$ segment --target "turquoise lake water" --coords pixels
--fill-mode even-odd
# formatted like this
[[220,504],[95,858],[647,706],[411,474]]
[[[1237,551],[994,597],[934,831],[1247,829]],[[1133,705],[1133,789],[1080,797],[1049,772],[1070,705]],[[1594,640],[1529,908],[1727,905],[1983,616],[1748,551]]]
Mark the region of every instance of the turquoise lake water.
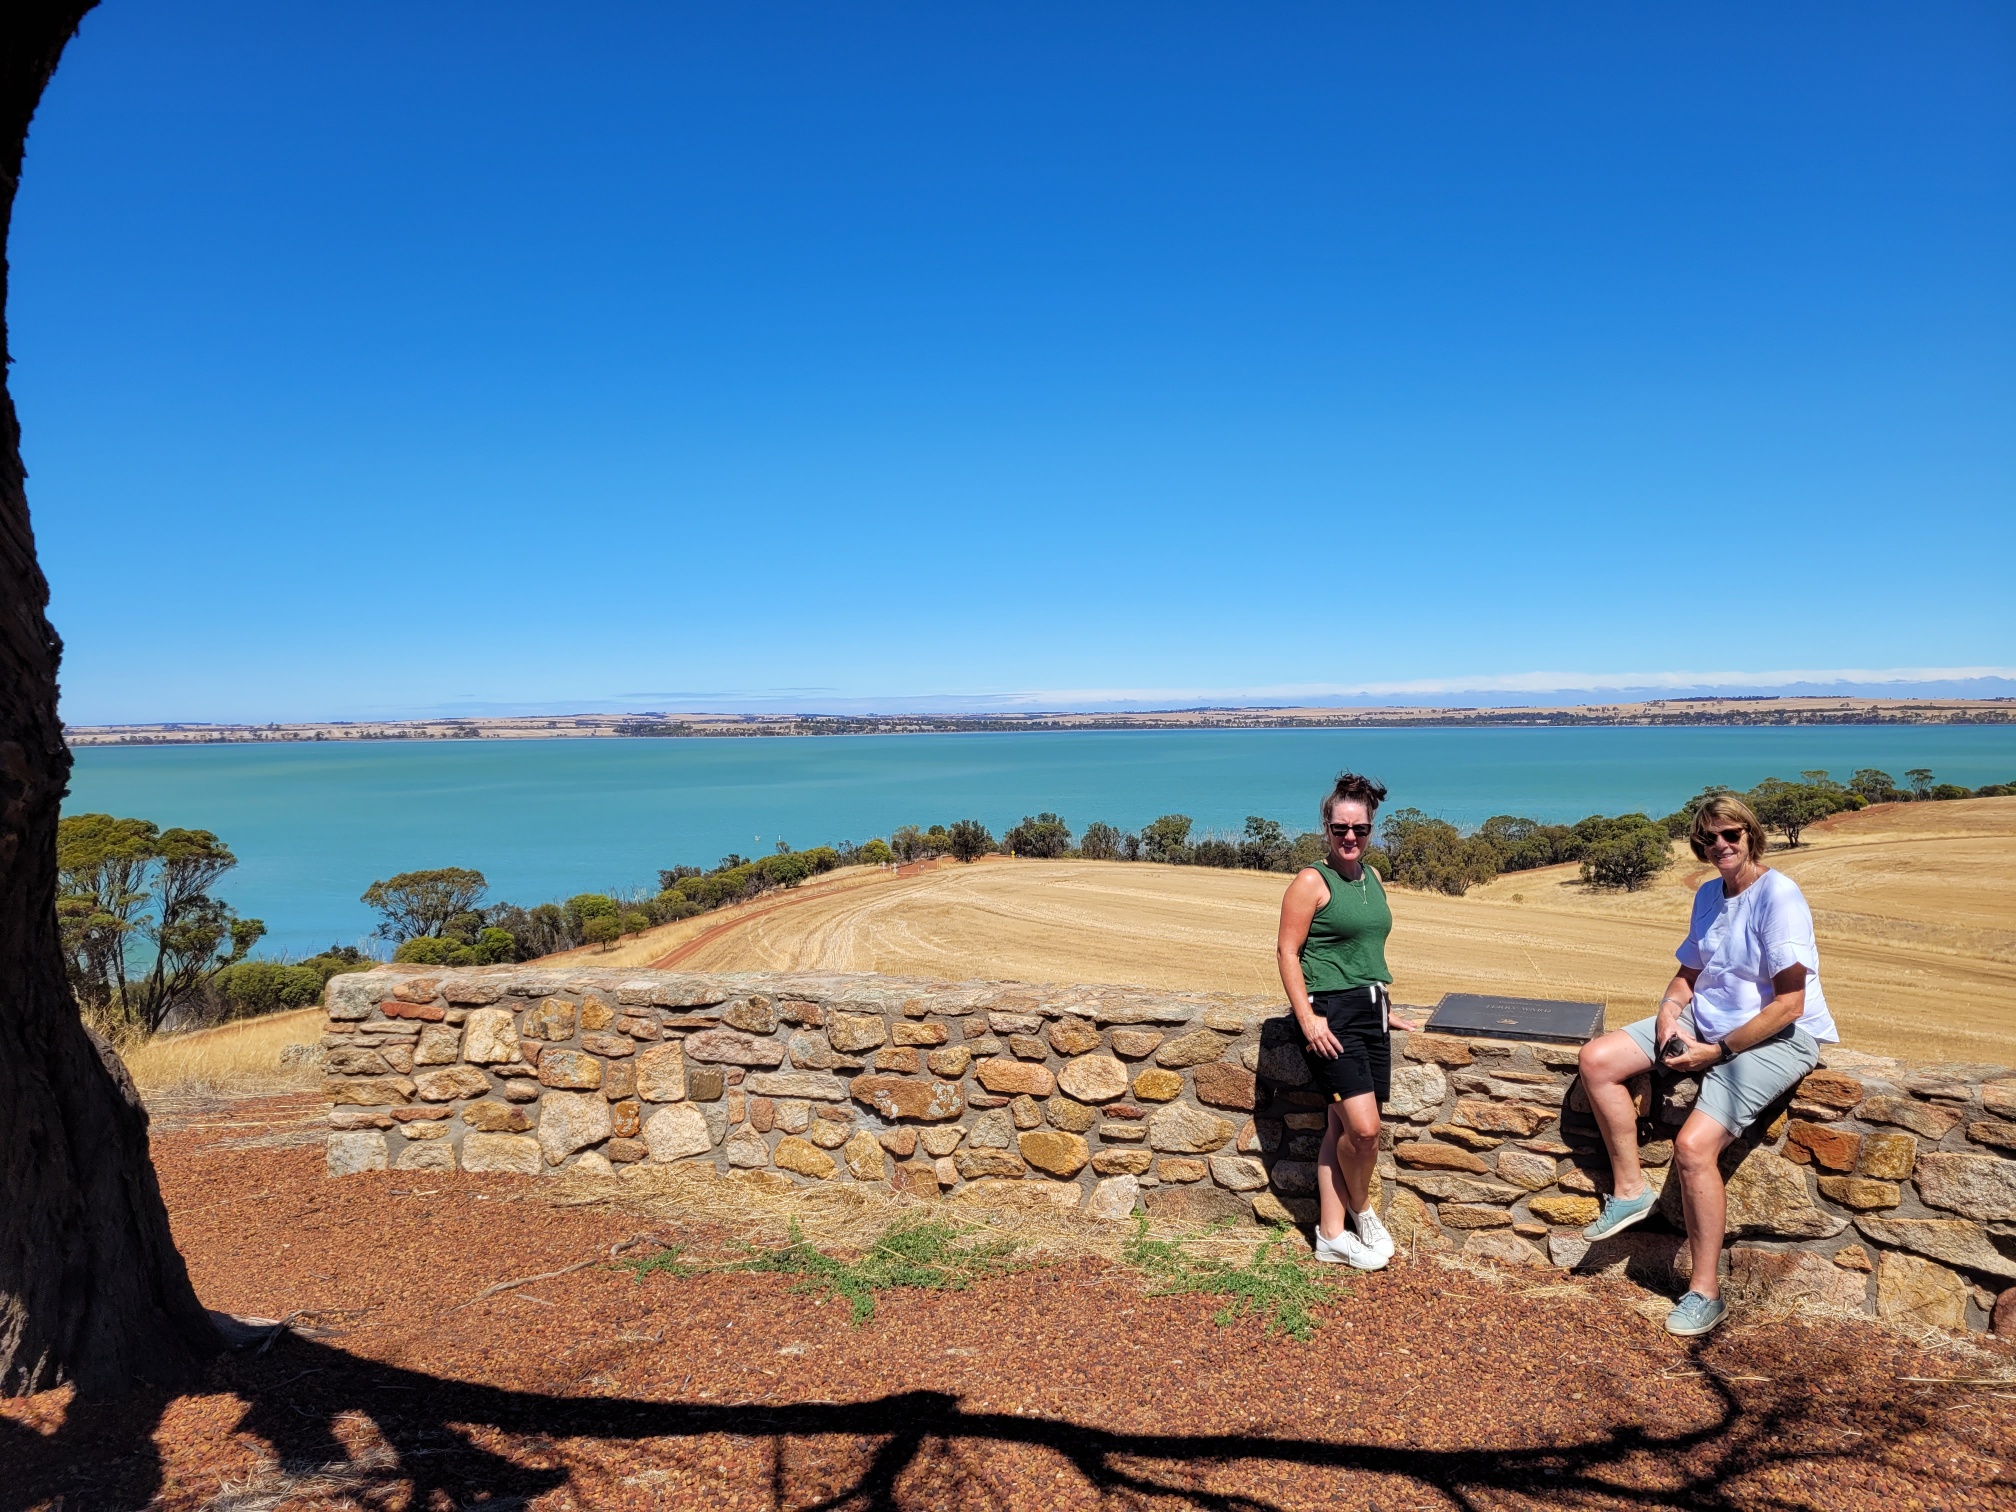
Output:
[[374,922],[358,895],[375,879],[413,868],[467,864],[487,873],[494,898],[532,904],[582,891],[653,885],[657,868],[769,851],[780,837],[799,847],[886,834],[895,826],[980,818],[998,835],[1025,814],[1056,810],[1077,830],[1097,819],[1131,829],[1163,813],[1187,813],[1202,830],[1237,830],[1250,813],[1278,819],[1293,830],[1314,827],[1316,803],[1340,767],[1370,772],[1390,787],[1389,807],[1409,804],[1464,825],[1504,812],[1552,821],[1636,810],[1665,814],[1711,781],[1741,787],[1819,767],[1844,780],[1857,767],[1932,768],[1939,779],[1973,785],[2016,780],[2016,726],[1726,728],[1400,729],[1328,731],[1111,732],[795,738],[406,742],[80,749],[66,812],[105,811],[216,831],[242,860],[219,890],[241,913],[263,918],[271,930],[262,952],[305,954],[334,943],[360,943]]

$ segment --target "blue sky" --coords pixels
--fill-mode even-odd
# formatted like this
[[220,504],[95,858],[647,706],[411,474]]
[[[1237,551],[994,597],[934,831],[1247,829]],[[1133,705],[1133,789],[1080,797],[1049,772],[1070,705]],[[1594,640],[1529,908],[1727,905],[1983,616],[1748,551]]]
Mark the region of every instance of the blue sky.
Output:
[[12,245],[13,377],[72,721],[336,717],[488,709],[951,705],[1611,685],[2016,667],[2016,279],[2016,12],[1998,5],[1524,6],[211,4],[105,0],[71,47],[35,124]]

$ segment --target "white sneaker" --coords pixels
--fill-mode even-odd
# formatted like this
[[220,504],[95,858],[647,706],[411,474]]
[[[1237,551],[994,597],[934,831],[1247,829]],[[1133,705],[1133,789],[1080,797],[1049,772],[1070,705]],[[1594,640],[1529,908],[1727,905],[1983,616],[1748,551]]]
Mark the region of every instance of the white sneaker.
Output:
[[1383,1268],[1389,1257],[1376,1253],[1353,1235],[1348,1224],[1335,1238],[1322,1235],[1319,1227],[1315,1235],[1314,1258],[1323,1263],[1343,1263],[1357,1269],[1369,1271]]
[[1389,1232],[1374,1211],[1369,1210],[1352,1216],[1364,1247],[1379,1260],[1381,1265],[1392,1258],[1395,1252],[1395,1243]]

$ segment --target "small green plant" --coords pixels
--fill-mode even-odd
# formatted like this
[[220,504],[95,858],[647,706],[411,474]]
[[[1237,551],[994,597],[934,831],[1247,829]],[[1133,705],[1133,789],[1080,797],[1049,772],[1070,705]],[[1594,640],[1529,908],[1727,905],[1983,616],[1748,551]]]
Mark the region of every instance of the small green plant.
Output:
[[621,1259],[616,1262],[620,1268],[630,1271],[636,1281],[641,1282],[649,1275],[663,1274],[675,1279],[686,1279],[702,1273],[707,1267],[686,1261],[683,1257],[683,1246],[674,1245],[661,1248],[648,1256]]
[[1330,1281],[1286,1247],[1289,1231],[1278,1227],[1256,1247],[1252,1258],[1244,1267],[1187,1253],[1184,1239],[1164,1240],[1149,1238],[1147,1214],[1136,1214],[1136,1233],[1123,1247],[1122,1260],[1142,1270],[1154,1283],[1151,1295],[1196,1294],[1226,1297],[1226,1304],[1214,1317],[1214,1322],[1223,1327],[1246,1315],[1258,1315],[1269,1332],[1285,1334],[1302,1343],[1312,1340],[1317,1323],[1310,1309],[1335,1297]]
[[848,1302],[854,1323],[861,1324],[874,1315],[877,1292],[899,1287],[962,1291],[976,1278],[1004,1273],[1013,1268],[1012,1253],[1018,1246],[1016,1240],[965,1240],[972,1230],[947,1221],[928,1219],[891,1224],[857,1260],[843,1261],[820,1250],[805,1239],[794,1219],[788,1230],[788,1243],[781,1249],[765,1252],[733,1268],[745,1271],[794,1275],[802,1278],[792,1290],[838,1296]]

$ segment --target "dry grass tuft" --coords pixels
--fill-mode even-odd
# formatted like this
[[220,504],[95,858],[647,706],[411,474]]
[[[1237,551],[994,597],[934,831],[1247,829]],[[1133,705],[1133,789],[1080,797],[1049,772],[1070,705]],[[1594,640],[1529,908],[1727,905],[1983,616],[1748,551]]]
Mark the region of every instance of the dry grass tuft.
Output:
[[289,1045],[320,1045],[322,1009],[311,1008],[281,1013],[189,1033],[158,1036],[122,1051],[123,1061],[149,1103],[164,1095],[238,1095],[275,1094],[318,1086],[322,1077],[318,1060],[283,1066],[281,1055]]

